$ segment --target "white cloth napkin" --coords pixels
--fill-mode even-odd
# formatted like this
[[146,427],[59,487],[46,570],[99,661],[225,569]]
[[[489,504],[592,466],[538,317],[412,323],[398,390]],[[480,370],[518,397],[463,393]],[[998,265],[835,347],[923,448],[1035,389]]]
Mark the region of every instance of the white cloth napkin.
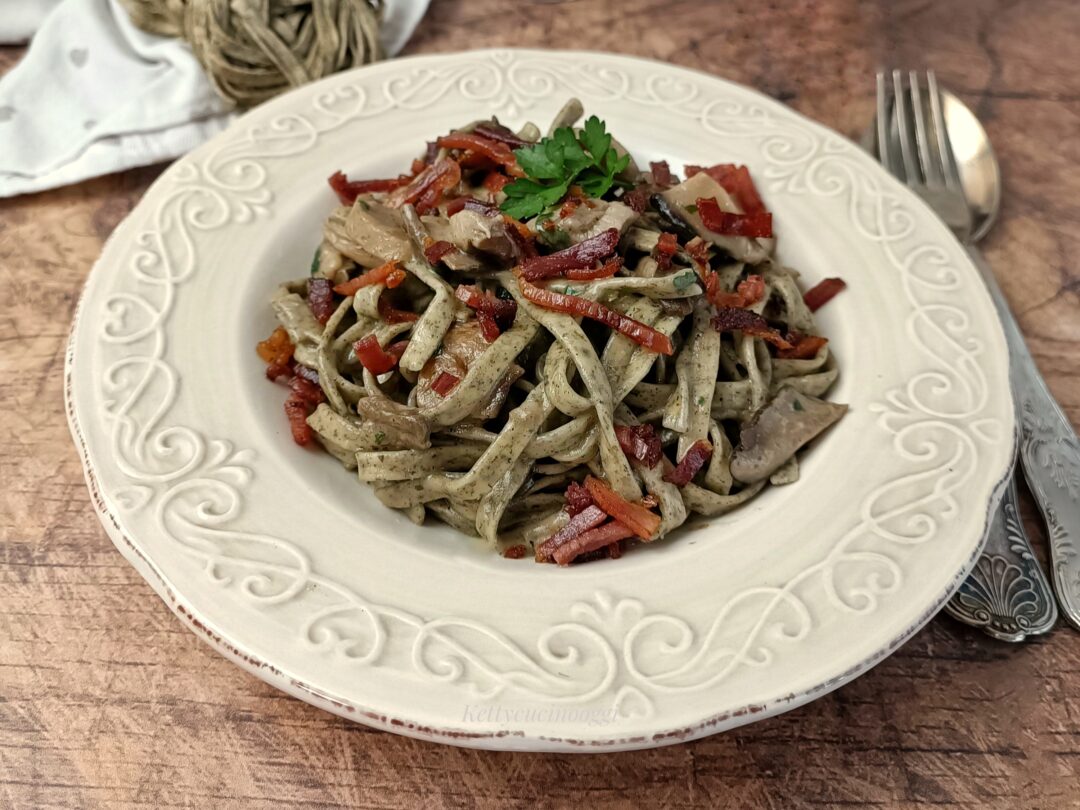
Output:
[[[213,90],[202,69],[184,42],[143,32],[134,26],[117,0],[4,0],[4,13],[0,15],[0,42],[18,42],[43,18],[22,61],[0,80],[0,198],[78,182],[87,178],[178,157],[225,128],[235,115]],[[401,49],[425,12],[429,0],[386,0],[381,38],[386,54],[392,55]]]

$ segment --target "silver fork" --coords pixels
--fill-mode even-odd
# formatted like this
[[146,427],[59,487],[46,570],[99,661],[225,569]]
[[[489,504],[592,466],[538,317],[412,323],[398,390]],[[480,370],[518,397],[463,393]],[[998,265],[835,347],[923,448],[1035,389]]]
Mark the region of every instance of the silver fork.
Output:
[[[895,71],[890,75],[877,73],[877,110],[874,145],[881,164],[923,198],[968,248],[984,277],[1001,317],[1010,348],[1010,376],[1017,405],[1018,431],[1022,432],[1020,387],[1028,385],[1026,367],[1035,368],[1018,327],[989,268],[972,246],[973,220],[947,131],[941,94],[933,71],[926,74],[925,89],[918,73]],[[1012,642],[1049,631],[1057,619],[1057,606],[1051,588],[1036,558],[1017,511],[1018,496],[1014,462],[1004,496],[990,523],[985,547],[971,574],[945,608],[957,619],[981,628],[996,638]]]

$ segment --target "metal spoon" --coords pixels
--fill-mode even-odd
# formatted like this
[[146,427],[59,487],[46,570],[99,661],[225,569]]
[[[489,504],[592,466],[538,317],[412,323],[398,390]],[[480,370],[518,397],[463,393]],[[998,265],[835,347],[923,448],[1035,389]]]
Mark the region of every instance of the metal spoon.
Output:
[[[1001,175],[989,138],[973,113],[956,97],[942,91],[945,128],[973,220],[972,234],[968,240],[969,253],[982,273],[1003,324],[1010,350],[1010,378],[1021,421],[1020,457],[1026,480],[1048,528],[1053,585],[1063,616],[1080,630],[1080,558],[1076,544],[1080,542],[1080,443],[1071,424],[1054,399],[1026,345],[1020,329],[993,274],[973,244],[988,232],[998,213],[1001,196]],[[1003,503],[1005,529],[1012,542],[1012,529],[1023,530],[1015,508],[1015,479]]]
[[[997,639],[1016,642],[1052,629],[1057,617],[1057,609],[1051,588],[1036,559],[1018,515],[1016,477],[1012,474],[1000,505],[992,517],[986,543],[977,565],[945,608],[955,618],[978,627]],[[961,208],[953,213],[962,224],[946,220],[961,239],[969,245],[969,252],[982,273],[997,307],[1010,344],[1011,376],[1018,403],[1017,372],[1020,365],[1034,367],[1019,331],[992,274],[972,244],[987,233],[999,212],[1001,191],[1000,171],[988,137],[977,119],[959,99],[946,91],[939,91],[936,82],[930,74],[927,94],[912,93],[910,104],[918,100],[922,124],[929,120],[935,125],[929,139],[936,141],[947,172],[955,168],[963,188]],[[884,136],[892,155],[900,153],[901,129],[894,106],[888,131],[878,134],[875,126],[862,141],[869,151],[881,158],[877,138]],[[896,93],[902,92],[901,83],[896,80]],[[879,76],[879,97],[883,84]],[[918,82],[913,71],[911,82]]]

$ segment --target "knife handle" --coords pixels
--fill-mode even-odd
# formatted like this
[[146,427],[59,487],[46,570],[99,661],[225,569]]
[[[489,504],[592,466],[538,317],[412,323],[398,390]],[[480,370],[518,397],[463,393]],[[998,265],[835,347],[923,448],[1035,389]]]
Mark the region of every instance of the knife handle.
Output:
[[1009,350],[1010,378],[1021,431],[1020,458],[1027,482],[1046,524],[1049,538],[1052,574],[1059,603],[1066,620],[1080,630],[1080,443],[1071,424],[1050,392],[1025,342],[1021,331],[1005,300],[993,274],[977,250],[969,247],[968,252],[982,273],[1003,325]]
[[1029,375],[1029,383],[1017,394],[1017,403],[1021,413],[1022,429],[1020,456],[1026,480],[1045,521],[1049,540],[1053,581],[1063,615],[1075,627],[1080,629],[1080,445],[1069,421],[1049,392],[1041,376],[1035,371]]

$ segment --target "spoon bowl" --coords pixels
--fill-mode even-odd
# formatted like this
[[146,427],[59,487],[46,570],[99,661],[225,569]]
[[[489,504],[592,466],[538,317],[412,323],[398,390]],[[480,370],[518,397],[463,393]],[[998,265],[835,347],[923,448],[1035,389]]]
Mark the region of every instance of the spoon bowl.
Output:
[[987,134],[976,116],[960,99],[946,90],[941,90],[942,106],[951,145],[966,199],[973,218],[972,241],[978,241],[986,234],[995,222],[1000,207],[1001,195],[1001,178],[999,165]]
[[[977,117],[959,98],[945,89],[941,89],[942,110],[955,164],[963,187],[964,196],[971,218],[971,242],[977,241],[986,235],[996,220],[1000,207],[1002,182],[999,165],[988,136]],[[876,128],[872,123],[861,140],[864,148],[876,155]],[[900,134],[894,117],[889,133],[889,147],[895,155],[900,153]],[[923,97],[924,115],[930,117],[929,98]]]

